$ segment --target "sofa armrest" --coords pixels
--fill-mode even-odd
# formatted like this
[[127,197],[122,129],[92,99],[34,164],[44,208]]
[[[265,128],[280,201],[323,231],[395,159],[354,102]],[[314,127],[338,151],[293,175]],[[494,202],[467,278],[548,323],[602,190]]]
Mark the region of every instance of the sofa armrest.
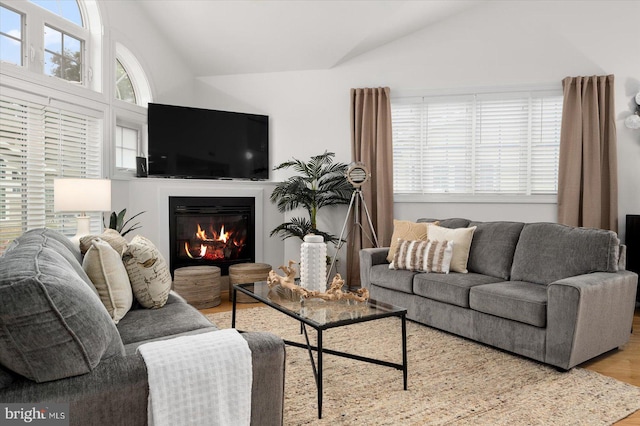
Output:
[[365,288],[370,288],[370,270],[372,266],[380,264],[388,264],[387,257],[389,250],[388,246],[384,248],[369,248],[360,250],[359,254],[360,264],[360,276],[361,286]]
[[[7,403],[44,402],[70,403],[69,425],[100,426],[107,424],[137,426],[147,425],[148,380],[146,366],[141,355],[137,353],[114,357],[101,361],[91,373],[59,380],[41,383],[37,383],[20,376],[9,385],[0,389],[0,401]],[[270,333],[242,333],[252,352],[252,366],[253,372],[251,425],[282,425],[283,421],[285,348],[282,339]]]
[[630,337],[635,305],[635,297],[638,275],[628,271],[620,271],[615,273],[598,272],[576,276],[555,281],[548,286],[547,337],[545,362],[565,369],[569,369],[600,354],[624,345]]
[[246,332],[241,334],[247,341],[252,354],[252,361],[253,375],[252,384],[251,425],[279,426],[283,424],[284,385],[285,373],[285,345],[282,339],[273,334],[264,332]]
[[107,424],[126,424],[134,426],[147,424],[147,412],[148,384],[146,367],[143,359],[138,353],[126,356],[117,356],[101,361],[91,373],[43,383],[37,383],[22,377],[17,378],[11,385],[0,389],[0,401],[17,403],[40,402],[48,402],[69,403],[69,417],[70,425],[78,425],[99,426]]

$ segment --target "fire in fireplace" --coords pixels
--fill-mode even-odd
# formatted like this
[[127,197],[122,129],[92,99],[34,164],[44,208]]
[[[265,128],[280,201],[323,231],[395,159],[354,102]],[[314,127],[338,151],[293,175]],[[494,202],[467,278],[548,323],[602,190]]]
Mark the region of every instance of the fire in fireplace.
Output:
[[212,265],[220,267],[223,275],[228,273],[228,267],[236,263],[253,262],[255,258],[255,199],[250,197],[169,197],[170,219],[170,243],[171,247],[170,258],[171,271],[183,266],[200,265]]
[[195,238],[185,240],[184,245],[184,254],[188,257],[195,260],[205,259],[206,260],[214,260],[237,259],[241,254],[245,246],[246,234],[246,227],[242,227],[240,232],[235,230],[225,231],[225,227],[224,222],[220,227],[219,231],[214,230],[215,225],[210,224],[208,234],[201,226],[198,222],[197,230],[194,234]]

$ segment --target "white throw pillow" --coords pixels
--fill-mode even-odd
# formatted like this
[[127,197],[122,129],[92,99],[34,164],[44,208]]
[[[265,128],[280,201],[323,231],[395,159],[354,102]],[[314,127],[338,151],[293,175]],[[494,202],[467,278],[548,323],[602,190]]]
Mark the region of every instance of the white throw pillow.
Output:
[[445,273],[449,273],[454,244],[452,241],[437,241],[433,240],[423,241],[412,241],[400,240],[392,262],[389,266],[390,269],[403,269],[420,272]]
[[157,248],[147,239],[137,234],[128,245],[123,254],[122,259],[129,277],[134,296],[143,307],[148,308],[159,308],[165,305],[169,295],[171,288],[172,281],[169,269],[165,260]]
[[90,235],[84,236],[80,238],[80,249],[83,256],[91,246],[91,242],[96,238],[99,238],[108,243],[113,247],[116,252],[121,256],[123,251],[127,244],[127,240],[121,236],[119,232],[113,229],[106,229],[102,234],[98,235]]
[[441,241],[454,241],[453,256],[451,261],[450,270],[453,271],[463,273],[468,273],[467,265],[473,234],[477,227],[476,226],[465,228],[457,228],[453,229],[442,227],[435,225],[431,225],[429,229],[429,239]]
[[94,285],[102,302],[112,319],[117,324],[122,317],[131,309],[133,301],[133,295],[128,275],[120,256],[109,243],[99,238],[94,238],[84,257],[82,266]]

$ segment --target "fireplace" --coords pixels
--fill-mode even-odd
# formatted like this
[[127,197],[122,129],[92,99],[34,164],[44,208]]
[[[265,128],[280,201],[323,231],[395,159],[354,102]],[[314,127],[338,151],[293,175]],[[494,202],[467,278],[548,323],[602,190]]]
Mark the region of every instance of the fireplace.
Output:
[[170,268],[172,273],[177,268],[198,265],[211,265],[221,267],[221,275],[227,275],[229,266],[239,263],[255,262],[255,197],[176,197],[170,196],[169,201],[169,222]]

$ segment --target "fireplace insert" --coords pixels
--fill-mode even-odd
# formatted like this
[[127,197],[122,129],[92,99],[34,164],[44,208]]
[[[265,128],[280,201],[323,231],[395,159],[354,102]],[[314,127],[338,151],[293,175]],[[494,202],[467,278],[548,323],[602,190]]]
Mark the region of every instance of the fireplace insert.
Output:
[[198,265],[211,265],[221,267],[221,275],[227,275],[229,266],[235,264],[255,261],[255,198],[249,197],[169,197],[170,266],[171,272],[180,267]]

